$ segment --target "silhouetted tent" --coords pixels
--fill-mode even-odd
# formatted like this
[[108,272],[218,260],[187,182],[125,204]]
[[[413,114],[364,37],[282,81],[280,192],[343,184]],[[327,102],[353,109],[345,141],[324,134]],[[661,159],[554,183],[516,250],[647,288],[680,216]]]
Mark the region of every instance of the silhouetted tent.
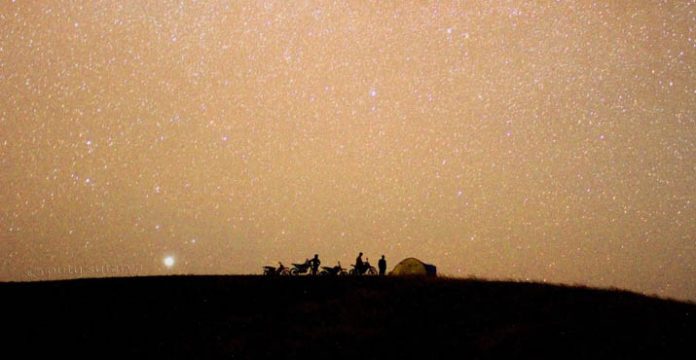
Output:
[[390,275],[409,276],[407,275],[430,276],[437,276],[436,270],[436,266],[430,264],[426,264],[419,260],[415,258],[408,258],[403,260],[398,264],[394,268],[390,273]]

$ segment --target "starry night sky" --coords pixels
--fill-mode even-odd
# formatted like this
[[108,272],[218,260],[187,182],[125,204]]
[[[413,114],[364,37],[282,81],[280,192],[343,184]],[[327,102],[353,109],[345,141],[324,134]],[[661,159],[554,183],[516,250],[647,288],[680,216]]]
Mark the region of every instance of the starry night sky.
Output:
[[433,4],[402,2],[329,2],[1,1],[0,17],[0,280],[34,280],[58,278],[183,273],[260,273],[263,265],[298,262],[318,252],[324,265],[351,264],[360,250],[374,263],[384,253],[391,267],[409,255],[437,265],[439,273],[451,276],[527,280],[621,288],[684,299],[696,300],[696,5],[691,1],[588,1],[498,1]]

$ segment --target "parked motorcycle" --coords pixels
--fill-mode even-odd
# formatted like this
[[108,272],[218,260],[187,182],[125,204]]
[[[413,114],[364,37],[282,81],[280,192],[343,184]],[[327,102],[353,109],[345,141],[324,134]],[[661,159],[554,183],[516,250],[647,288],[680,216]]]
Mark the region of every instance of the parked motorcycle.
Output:
[[295,263],[291,264],[294,266],[290,269],[290,274],[296,276],[302,274],[308,274],[311,268],[312,263],[308,258],[304,263],[300,264]]
[[327,276],[340,276],[347,275],[347,273],[345,269],[341,267],[340,263],[337,265],[332,267],[326,266],[322,266],[322,271],[318,274],[322,275]]
[[282,276],[286,276],[291,274],[290,270],[287,268],[281,263],[280,262],[277,268],[273,266],[264,266],[263,268],[264,270],[263,275],[268,276],[275,276],[279,275]]
[[378,271],[375,267],[370,265],[369,261],[365,261],[360,269],[357,268],[355,264],[351,264],[352,268],[349,272],[350,275],[367,275],[371,276],[374,275],[378,275]]

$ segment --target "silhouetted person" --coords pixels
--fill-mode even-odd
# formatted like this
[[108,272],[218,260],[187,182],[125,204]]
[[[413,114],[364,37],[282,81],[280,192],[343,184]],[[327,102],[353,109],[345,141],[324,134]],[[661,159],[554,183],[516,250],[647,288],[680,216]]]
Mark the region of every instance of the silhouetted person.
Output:
[[361,251],[355,261],[355,269],[356,275],[361,275],[363,270],[364,265],[363,262],[362,257],[363,253]]
[[381,258],[378,262],[379,274],[380,276],[384,276],[386,273],[386,269],[387,265],[386,262],[385,257],[383,254]]
[[311,269],[312,275],[316,275],[317,274],[320,263],[321,263],[318,257],[318,254],[315,254],[313,259],[311,261]]

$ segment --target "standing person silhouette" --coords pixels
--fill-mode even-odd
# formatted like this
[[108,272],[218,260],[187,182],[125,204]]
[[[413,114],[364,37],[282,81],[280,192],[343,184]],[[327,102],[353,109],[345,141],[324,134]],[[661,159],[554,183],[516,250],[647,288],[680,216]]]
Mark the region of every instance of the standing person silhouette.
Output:
[[386,266],[387,268],[386,260],[384,255],[383,254],[381,258],[378,262],[379,274],[380,276],[384,276],[386,273]]
[[320,263],[321,263],[318,257],[318,254],[315,254],[313,259],[311,261],[311,271],[312,275],[316,275],[317,274]]
[[363,253],[361,251],[355,261],[355,274],[358,275],[362,275],[364,264],[363,265],[362,257]]

